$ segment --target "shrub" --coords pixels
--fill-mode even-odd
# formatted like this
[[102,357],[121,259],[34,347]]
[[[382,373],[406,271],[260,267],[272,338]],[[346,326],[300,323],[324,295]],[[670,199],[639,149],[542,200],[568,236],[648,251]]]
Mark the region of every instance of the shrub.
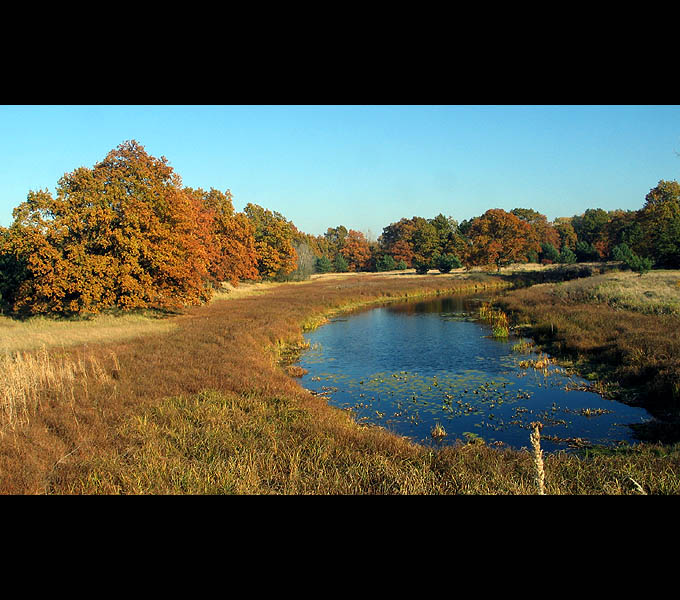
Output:
[[612,251],[612,257],[614,260],[623,262],[624,266],[640,274],[640,276],[650,271],[653,264],[652,260],[646,257],[641,257],[636,254],[624,243],[622,243],[614,247]]
[[349,269],[349,263],[342,254],[338,254],[335,259],[334,264],[336,272],[347,272]]
[[575,253],[569,248],[565,246],[560,253],[558,262],[562,264],[573,264],[577,262],[577,258]]
[[[551,264],[558,261],[560,255],[558,251],[552,244],[548,243],[541,243],[541,252],[540,256],[542,264]],[[551,262],[543,262],[547,260]]]
[[390,271],[396,269],[396,263],[393,257],[388,254],[384,254],[376,260],[376,271]]
[[436,263],[436,268],[442,273],[449,273],[452,269],[459,268],[463,265],[460,260],[455,254],[443,254],[437,258]]
[[414,260],[414,267],[417,274],[427,274],[431,266],[430,261],[420,260]]
[[575,248],[575,252],[578,262],[590,262],[599,260],[600,256],[596,249],[590,243],[582,241],[577,241]]
[[333,264],[328,257],[324,256],[318,258],[316,262],[316,271],[319,273],[327,273],[333,270]]
[[396,269],[399,270],[404,270],[408,268],[408,265],[405,260],[401,259],[396,265]]

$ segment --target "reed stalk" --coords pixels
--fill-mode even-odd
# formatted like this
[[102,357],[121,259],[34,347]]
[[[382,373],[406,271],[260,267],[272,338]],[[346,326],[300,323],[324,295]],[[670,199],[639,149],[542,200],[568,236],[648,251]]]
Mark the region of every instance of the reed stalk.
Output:
[[545,476],[543,458],[543,453],[540,444],[540,430],[543,425],[539,422],[532,422],[533,431],[530,435],[530,439],[533,451],[533,456],[536,475],[536,483],[539,495],[545,495]]

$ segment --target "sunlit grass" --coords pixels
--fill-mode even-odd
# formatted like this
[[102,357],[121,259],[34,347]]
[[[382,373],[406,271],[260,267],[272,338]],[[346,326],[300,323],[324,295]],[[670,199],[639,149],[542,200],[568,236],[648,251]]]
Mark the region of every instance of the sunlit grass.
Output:
[[155,333],[165,333],[175,330],[177,325],[171,318],[159,313],[145,311],[131,314],[122,313],[97,315],[90,318],[53,318],[42,316],[36,316],[21,320],[0,316],[0,355],[21,351],[28,351],[43,348],[63,348],[85,343],[95,343],[129,339]]

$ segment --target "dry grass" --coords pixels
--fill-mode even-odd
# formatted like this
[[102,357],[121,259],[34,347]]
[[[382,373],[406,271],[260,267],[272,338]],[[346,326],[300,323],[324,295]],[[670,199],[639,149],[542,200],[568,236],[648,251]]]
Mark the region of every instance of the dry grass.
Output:
[[613,307],[649,314],[668,314],[680,316],[680,271],[674,270],[650,271],[642,277],[632,272],[614,272],[566,283],[555,287],[553,294],[570,302],[603,303]]
[[[324,399],[307,392],[281,365],[282,352],[301,341],[302,323],[316,323],[335,312],[376,302],[479,289],[499,281],[484,275],[389,277],[360,275],[322,277],[308,283],[273,284],[252,294],[215,301],[171,320],[174,330],[48,352],[28,369],[53,373],[54,385],[50,391],[47,374],[35,386],[37,402],[29,399],[25,413],[0,439],[0,493],[123,494],[536,494],[534,461],[531,452],[492,448],[478,440],[434,451],[411,443],[380,428],[359,426],[346,412],[330,407]],[[595,456],[586,461],[560,453],[544,457],[545,494],[671,493],[680,492],[678,450],[652,447],[608,456]],[[78,363],[84,366],[71,380],[68,370]]]
[[176,323],[160,314],[148,313],[98,315],[88,319],[61,319],[38,316],[23,320],[18,320],[7,317],[0,317],[0,355],[53,347],[64,348],[86,343],[97,343],[135,338],[155,333],[166,333],[176,329]]
[[632,391],[639,401],[660,418],[677,417],[680,413],[680,315],[670,309],[680,291],[675,291],[680,275],[679,271],[651,272],[642,277],[631,273],[619,272],[554,284],[543,284],[510,292],[498,301],[510,313],[515,324],[530,323],[533,337],[551,353],[574,359],[582,374],[591,379],[598,380],[624,400],[634,398],[626,391]]

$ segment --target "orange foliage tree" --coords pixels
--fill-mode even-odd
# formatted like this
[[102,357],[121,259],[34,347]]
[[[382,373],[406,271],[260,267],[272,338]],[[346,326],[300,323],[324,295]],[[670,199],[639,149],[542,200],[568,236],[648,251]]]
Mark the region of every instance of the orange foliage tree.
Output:
[[510,213],[500,209],[490,209],[481,216],[471,220],[467,235],[471,243],[465,260],[471,265],[481,265],[494,264],[498,269],[514,262],[526,262],[528,251],[540,252],[540,245],[533,239],[531,227],[527,222]]
[[198,218],[195,205],[182,189],[181,180],[163,158],[157,159],[147,154],[142,146],[133,140],[120,145],[91,169],[82,167],[60,178],[55,199],[46,191],[30,192],[26,201],[13,211],[14,221],[6,235],[5,251],[23,269],[24,277],[13,292],[13,309],[35,313],[53,312],[66,313],[97,312],[105,308],[118,307],[126,310],[145,307],[170,308],[203,302],[211,296],[205,284],[207,277],[207,252],[196,229]]
[[371,250],[368,242],[362,232],[350,229],[347,235],[344,239],[340,252],[347,261],[350,271],[357,271],[366,270],[369,265],[371,257]]
[[254,226],[243,213],[235,213],[230,189],[223,193],[212,188],[207,192],[202,189],[184,188],[194,204],[197,216],[197,230],[207,255],[207,269],[210,280],[215,283],[227,281],[236,286],[240,280],[250,280],[259,278],[257,266],[258,257],[254,235]]
[[293,244],[296,229],[292,223],[284,218],[280,213],[266,209],[254,204],[250,203],[244,208],[244,212],[254,229],[254,235],[258,257],[258,272],[262,278],[273,278],[291,273],[297,268],[297,254]]

